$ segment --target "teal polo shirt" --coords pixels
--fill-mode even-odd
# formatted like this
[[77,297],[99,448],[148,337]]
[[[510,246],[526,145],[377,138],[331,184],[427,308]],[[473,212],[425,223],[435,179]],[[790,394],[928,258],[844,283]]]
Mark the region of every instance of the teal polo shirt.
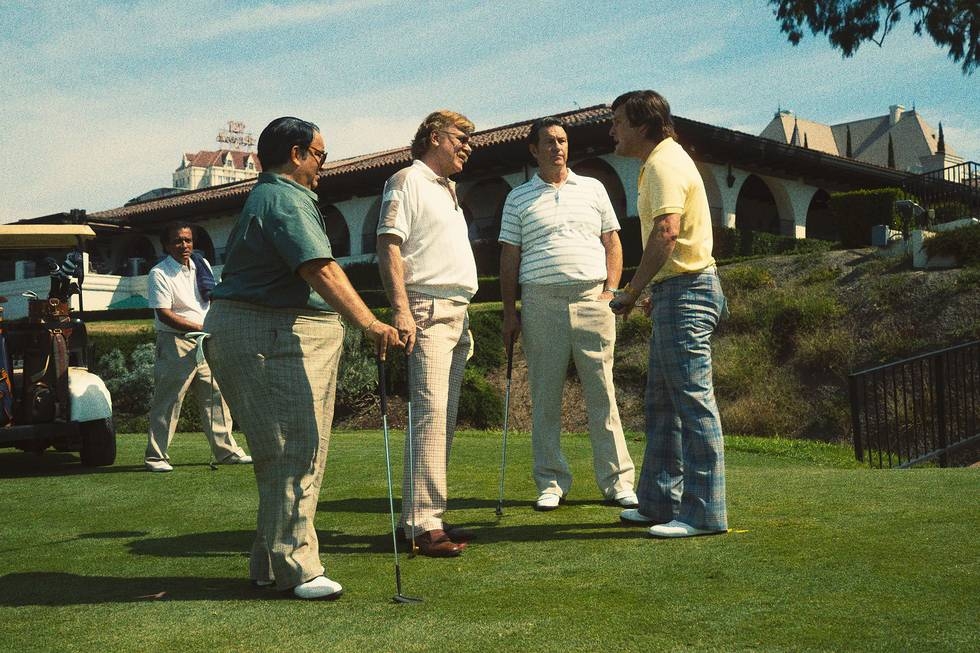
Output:
[[312,191],[286,177],[274,173],[262,172],[247,199],[229,237],[221,281],[211,293],[211,298],[238,301],[274,308],[309,309],[328,312],[337,312],[297,274],[297,270],[305,262],[316,259],[333,259],[332,249],[326,234],[324,221],[317,204],[318,196]]

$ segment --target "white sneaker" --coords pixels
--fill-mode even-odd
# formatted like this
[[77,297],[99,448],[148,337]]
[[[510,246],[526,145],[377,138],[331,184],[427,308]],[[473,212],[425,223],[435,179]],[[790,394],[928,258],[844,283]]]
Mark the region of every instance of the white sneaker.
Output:
[[240,456],[235,454],[231,454],[231,455],[219,461],[219,464],[252,464],[254,459],[249,455],[244,455]]
[[557,509],[563,498],[556,494],[548,492],[549,493],[542,493],[535,502],[534,509],[538,511],[549,511]]
[[637,508],[631,508],[622,511],[620,514],[620,520],[625,523],[632,524],[651,524],[656,523],[654,519],[641,513]]
[[620,507],[630,509],[637,508],[639,504],[637,495],[632,491],[627,491],[629,492],[622,493],[613,498],[612,501]]
[[174,470],[172,466],[167,460],[153,461],[146,460],[145,465],[146,469],[151,472],[170,472]]
[[319,576],[309,581],[301,584],[293,588],[294,595],[299,598],[309,600],[334,600],[340,597],[343,593],[343,587],[338,583],[331,580],[324,576]]
[[651,536],[662,538],[677,538],[726,533],[728,530],[707,530],[699,529],[678,520],[674,520],[665,524],[660,524],[653,526],[648,530]]

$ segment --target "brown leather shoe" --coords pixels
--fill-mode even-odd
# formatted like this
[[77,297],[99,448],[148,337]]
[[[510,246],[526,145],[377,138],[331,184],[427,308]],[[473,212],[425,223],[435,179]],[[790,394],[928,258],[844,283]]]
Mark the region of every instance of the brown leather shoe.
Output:
[[[477,538],[474,532],[464,528],[451,525],[449,523],[443,522],[443,529],[451,541],[458,544],[465,544]],[[396,536],[401,543],[410,544],[410,538],[403,527],[399,526],[396,530]],[[416,530],[416,542],[422,533]]]
[[443,528],[449,538],[454,542],[459,544],[463,544],[475,539],[477,537],[474,532],[464,528],[452,525],[446,522],[443,522]]
[[416,536],[416,543],[420,554],[430,557],[454,557],[459,556],[466,545],[454,543],[449,537],[443,529],[435,529]]

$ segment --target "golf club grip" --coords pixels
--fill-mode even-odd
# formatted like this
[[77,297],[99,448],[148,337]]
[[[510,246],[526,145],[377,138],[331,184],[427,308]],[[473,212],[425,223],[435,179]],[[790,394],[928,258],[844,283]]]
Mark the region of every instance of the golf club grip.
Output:
[[514,343],[512,339],[508,344],[507,349],[507,368],[506,377],[509,381],[512,376],[513,355],[514,347]]
[[386,379],[384,362],[379,355],[376,359],[378,371],[378,382],[382,416],[386,417],[387,415]]

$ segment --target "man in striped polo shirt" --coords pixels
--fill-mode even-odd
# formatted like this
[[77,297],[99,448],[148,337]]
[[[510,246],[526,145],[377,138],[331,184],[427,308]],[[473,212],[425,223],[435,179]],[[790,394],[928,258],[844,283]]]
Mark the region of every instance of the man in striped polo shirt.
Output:
[[[620,227],[606,191],[599,180],[576,175],[567,167],[568,137],[561,121],[549,116],[533,123],[528,138],[528,146],[540,169],[533,178],[510,192],[504,206],[499,240],[502,245],[500,275],[503,306],[503,339],[509,345],[523,332],[532,404],[533,475],[539,494],[534,507],[541,511],[556,509],[570,490],[572,479],[569,466],[560,449],[562,393],[570,356],[574,362],[584,390],[593,457],[595,479],[605,499],[627,509],[638,505],[634,489],[634,465],[627,450],[616,402],[612,374],[616,319],[607,305],[619,283],[622,269],[622,250],[618,234]],[[522,290],[522,313],[516,309],[518,282]]]

